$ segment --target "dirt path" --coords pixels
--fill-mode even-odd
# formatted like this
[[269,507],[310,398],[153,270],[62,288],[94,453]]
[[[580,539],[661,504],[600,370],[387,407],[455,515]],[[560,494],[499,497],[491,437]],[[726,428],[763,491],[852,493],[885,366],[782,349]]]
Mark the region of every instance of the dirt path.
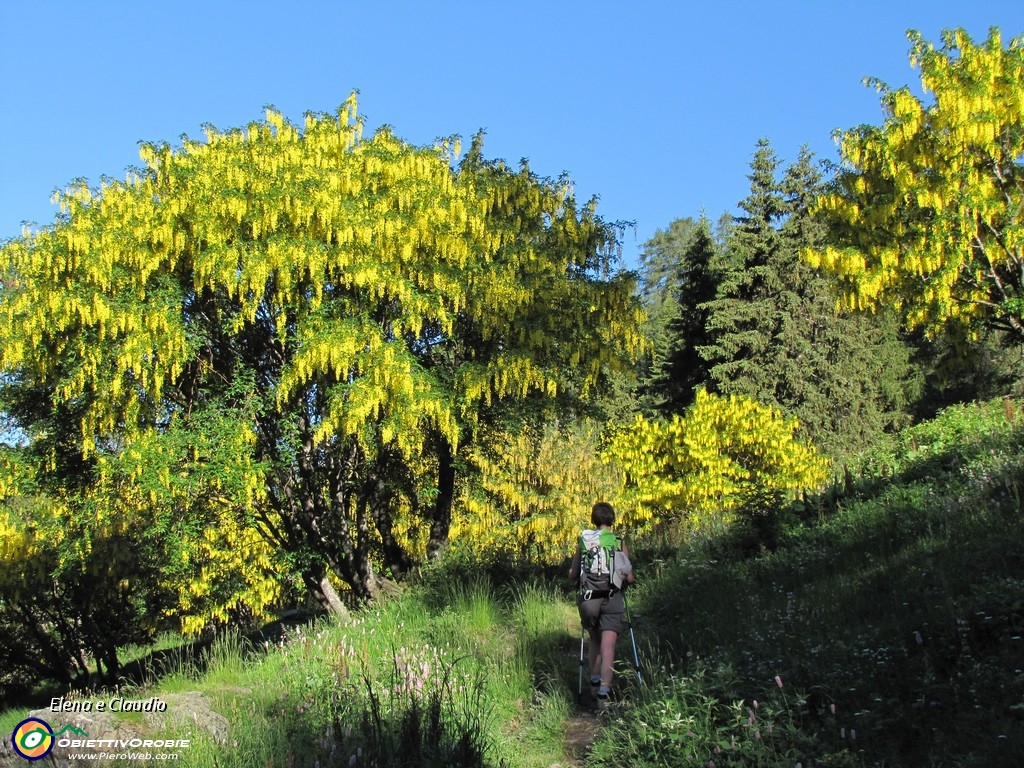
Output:
[[580,713],[565,721],[563,726],[566,757],[568,761],[564,768],[582,768],[586,763],[586,758],[591,746],[598,736],[600,731],[600,720],[595,715]]

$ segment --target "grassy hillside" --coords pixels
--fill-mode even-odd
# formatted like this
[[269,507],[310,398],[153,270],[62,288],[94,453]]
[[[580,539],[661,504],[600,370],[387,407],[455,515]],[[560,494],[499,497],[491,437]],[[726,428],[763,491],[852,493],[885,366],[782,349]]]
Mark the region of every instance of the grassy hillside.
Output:
[[[681,764],[683,756],[704,755],[722,765],[821,765],[952,766],[1024,766],[1024,601],[1024,425],[1017,406],[999,400],[988,404],[954,408],[870,451],[833,491],[762,526],[774,534],[771,548],[758,549],[744,532],[697,542],[656,564],[661,578],[647,581],[637,628],[669,667],[661,672],[663,685],[623,719],[618,740],[628,746],[599,750],[608,757],[638,752],[629,735],[642,733],[647,752],[660,754],[667,764]],[[673,720],[679,702],[695,700],[717,714],[696,749],[692,739],[679,739],[678,761],[659,746],[680,730]]]
[[[167,654],[147,687],[118,692],[126,698],[160,697],[169,706],[161,716],[92,717],[91,726],[145,739],[163,733],[193,740],[176,764],[194,766],[458,765],[462,766],[645,765],[786,766],[1024,766],[1024,421],[1011,403],[997,402],[951,410],[870,450],[829,493],[760,521],[756,532],[736,530],[670,547],[640,540],[632,547],[640,582],[628,593],[645,685],[638,685],[630,663],[621,668],[619,696],[587,758],[574,754],[579,631],[568,585],[556,575],[516,570],[508,575],[451,564],[427,572],[419,585],[344,624],[300,623],[260,643],[229,637],[192,654]],[[0,730],[7,736],[28,712],[18,708],[0,717]],[[4,744],[0,764],[25,764]],[[618,645],[623,659],[631,655],[628,635]],[[78,700],[109,699],[109,693],[91,692]]]

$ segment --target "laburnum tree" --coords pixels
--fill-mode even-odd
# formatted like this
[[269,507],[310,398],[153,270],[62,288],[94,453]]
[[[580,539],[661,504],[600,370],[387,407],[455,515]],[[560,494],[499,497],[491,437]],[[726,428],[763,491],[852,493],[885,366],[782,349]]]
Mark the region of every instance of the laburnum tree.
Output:
[[911,30],[910,64],[919,70],[926,102],[906,88],[892,89],[877,80],[867,81],[880,91],[885,118],[881,125],[863,125],[838,135],[842,167],[829,191],[818,200],[816,210],[831,232],[830,245],[808,249],[806,259],[835,273],[841,284],[841,301],[849,307],[870,309],[890,304],[901,308],[909,324],[933,335],[944,329],[971,335],[980,324],[1003,330],[1019,343],[1024,339],[1024,167],[1024,38],[1016,38],[1004,47],[999,30],[992,28],[986,41],[978,45],[961,29],[943,32],[939,48]]
[[620,526],[640,531],[671,523],[690,531],[722,526],[740,520],[757,522],[766,518],[784,501],[820,487],[828,474],[828,463],[810,443],[797,437],[798,421],[741,395],[719,396],[700,388],[692,405],[670,419],[650,420],[638,415],[633,423],[620,428],[608,441],[603,456],[623,473],[625,506]]
[[565,425],[552,420],[540,425],[488,434],[486,439],[479,440],[466,459],[475,470],[475,481],[460,488],[459,507],[462,511],[453,525],[453,540],[474,555],[499,555],[510,562],[555,564],[563,561],[580,529],[588,524],[592,505],[600,499],[617,505],[623,495],[622,473],[612,464],[601,459],[602,427],[597,421],[587,419]]
[[495,425],[519,402],[569,408],[600,393],[611,371],[628,368],[641,339],[632,275],[617,269],[616,229],[596,216],[594,202],[578,207],[566,179],[552,180],[484,158],[478,139],[459,161],[455,141],[415,148],[384,128],[365,139],[353,97],[334,115],[308,114],[301,128],[270,109],[265,120],[225,132],[207,127],[205,141],[142,145],[143,168],[93,190],[78,182],[58,196],[62,211],[55,223],[0,247],[0,368],[4,411],[14,414],[24,442],[8,450],[35,459],[20,483],[6,484],[4,535],[27,544],[39,531],[19,500],[51,505],[53,523],[79,514],[56,501],[96,508],[97,523],[81,529],[82,555],[109,531],[128,531],[159,571],[152,598],[167,615],[188,615],[187,630],[236,612],[265,610],[273,571],[295,572],[317,597],[341,611],[328,577],[347,585],[357,599],[373,598],[384,570],[398,577],[415,561],[445,548],[460,476],[480,431]]
[[251,436],[237,412],[197,412],[203,423],[201,431],[181,419],[162,432],[143,433],[121,451],[103,451],[78,479],[85,481],[76,488],[66,462],[70,450],[59,459],[46,428],[66,437],[77,430],[38,424],[37,440],[20,450],[0,445],[0,563],[0,623],[9,632],[1,654],[0,691],[48,678],[68,684],[77,679],[87,680],[93,669],[107,682],[116,681],[119,669],[118,649],[132,643],[146,644],[157,630],[171,625],[191,634],[211,624],[257,615],[275,605],[283,586],[275,572],[283,565],[245,512],[259,492],[258,475],[252,471]]

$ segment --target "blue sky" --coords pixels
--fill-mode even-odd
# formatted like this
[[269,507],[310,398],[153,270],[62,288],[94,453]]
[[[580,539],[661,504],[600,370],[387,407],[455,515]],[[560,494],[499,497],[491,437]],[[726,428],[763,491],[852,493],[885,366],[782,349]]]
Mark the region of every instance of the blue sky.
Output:
[[623,244],[630,265],[644,241],[675,218],[731,211],[747,191],[747,167],[758,137],[768,137],[781,158],[791,160],[806,142],[820,159],[837,159],[832,130],[882,120],[876,93],[862,85],[862,77],[874,75],[895,86],[917,82],[907,60],[906,30],[913,27],[936,41],[941,29],[960,26],[981,41],[991,25],[1001,28],[1005,40],[1024,34],[1024,3],[959,0],[828,2],[533,2],[277,1],[137,2],[1,0],[0,22],[0,240],[19,234],[24,220],[48,224],[56,212],[50,193],[78,176],[96,184],[102,175],[119,178],[137,161],[139,140],[179,142],[183,134],[200,138],[204,122],[225,129],[263,118],[263,105],[273,104],[295,122],[307,111],[332,111],[356,88],[369,131],[385,122],[410,143],[426,144],[441,136],[486,131],[485,154],[515,162],[525,156],[542,176],[569,172],[580,198],[599,197],[603,217],[636,222]]

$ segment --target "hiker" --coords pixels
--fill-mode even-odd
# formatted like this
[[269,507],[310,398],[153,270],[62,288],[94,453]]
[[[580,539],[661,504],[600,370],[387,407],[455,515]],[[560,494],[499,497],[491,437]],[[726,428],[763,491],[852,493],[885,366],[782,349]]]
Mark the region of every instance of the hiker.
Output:
[[634,578],[626,547],[611,531],[615,516],[613,506],[606,502],[598,502],[593,506],[591,520],[596,530],[584,530],[579,539],[569,570],[569,578],[579,583],[578,607],[583,629],[590,633],[590,649],[589,653],[592,695],[595,691],[598,710],[606,708],[613,679],[613,667],[617,637],[622,629],[625,606],[622,589],[633,582]]

